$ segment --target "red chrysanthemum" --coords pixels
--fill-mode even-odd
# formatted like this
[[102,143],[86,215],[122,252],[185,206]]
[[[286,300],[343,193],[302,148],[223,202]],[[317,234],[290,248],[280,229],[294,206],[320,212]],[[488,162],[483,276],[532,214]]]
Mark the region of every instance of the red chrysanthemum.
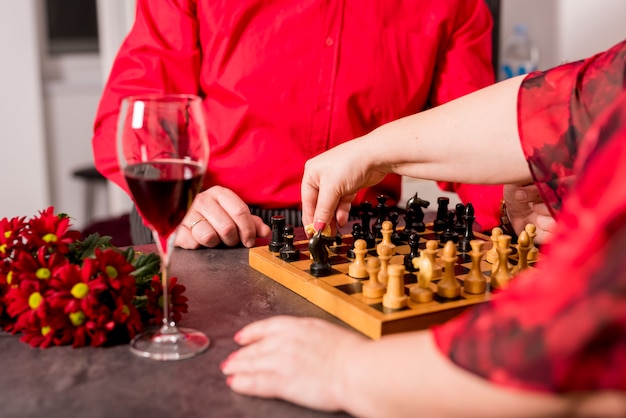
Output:
[[[51,207],[27,222],[24,218],[0,219],[0,327],[9,332],[22,334],[21,340],[35,347],[48,347],[52,345],[97,346],[113,343],[127,342],[143,329],[142,317],[148,322],[153,314],[159,314],[158,321],[162,319],[162,309],[158,305],[162,290],[158,273],[150,283],[152,288],[142,296],[147,281],[160,268],[156,254],[139,254],[130,249],[123,252],[112,247],[107,237],[91,236],[82,242],[78,242],[79,233],[70,229],[69,217],[55,215]],[[172,296],[174,319],[179,320],[182,312],[187,312],[186,297],[182,296],[183,288],[173,279],[169,289]],[[154,302],[150,314],[145,307],[149,292]]]
[[[160,276],[156,275],[152,278],[150,289],[147,289],[145,293],[148,299],[146,310],[148,314],[155,316],[148,322],[152,324],[161,324],[163,319],[163,288]],[[182,313],[186,313],[188,309],[187,301],[187,297],[183,295],[185,288],[183,285],[177,284],[177,277],[172,277],[168,286],[171,311],[171,316],[174,322],[179,322],[182,316]]]
[[49,253],[69,254],[70,245],[80,238],[80,231],[70,230],[70,221],[69,217],[60,215],[55,215],[52,206],[47,209],[40,212],[39,216],[32,219],[29,223],[29,228],[23,231],[23,235],[28,241],[32,247],[43,247],[47,249]]

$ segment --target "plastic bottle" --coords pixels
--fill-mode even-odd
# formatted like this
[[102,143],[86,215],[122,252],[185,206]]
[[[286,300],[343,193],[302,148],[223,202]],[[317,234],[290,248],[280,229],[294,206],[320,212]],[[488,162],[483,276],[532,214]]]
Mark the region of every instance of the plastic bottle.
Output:
[[501,80],[528,73],[537,69],[539,58],[539,52],[538,48],[530,38],[528,34],[527,26],[522,24],[515,25],[513,34],[506,39],[501,62],[501,71],[500,78]]

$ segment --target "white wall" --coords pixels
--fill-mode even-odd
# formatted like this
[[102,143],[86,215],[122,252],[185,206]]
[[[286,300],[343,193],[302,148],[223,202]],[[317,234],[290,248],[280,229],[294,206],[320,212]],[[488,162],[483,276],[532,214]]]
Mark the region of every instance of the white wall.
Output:
[[42,88],[41,84],[37,22],[36,0],[0,0],[0,53],[2,57],[0,68],[0,131],[1,138],[0,159],[0,217],[32,216],[51,203],[47,178],[48,168],[43,120],[43,108],[41,94]]

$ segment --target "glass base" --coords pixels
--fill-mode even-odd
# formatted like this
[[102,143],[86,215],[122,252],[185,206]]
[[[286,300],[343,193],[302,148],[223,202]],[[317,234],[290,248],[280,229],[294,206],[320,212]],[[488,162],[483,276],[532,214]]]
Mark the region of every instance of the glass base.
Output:
[[166,361],[188,359],[200,354],[207,350],[210,344],[210,338],[203,333],[192,329],[175,327],[169,332],[165,333],[159,328],[148,330],[134,337],[130,343],[130,351],[134,354],[139,356],[156,360]]

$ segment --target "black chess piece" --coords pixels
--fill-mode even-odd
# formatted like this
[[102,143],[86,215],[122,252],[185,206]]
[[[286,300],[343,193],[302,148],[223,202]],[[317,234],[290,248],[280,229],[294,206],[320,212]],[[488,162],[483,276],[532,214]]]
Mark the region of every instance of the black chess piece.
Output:
[[449,241],[455,242],[453,243],[457,244],[459,240],[459,236],[454,228],[456,215],[454,211],[449,211],[447,215],[447,220],[446,225],[444,231],[440,236],[440,243],[444,244]]
[[283,234],[285,242],[279,251],[280,259],[287,261],[298,261],[300,258],[300,253],[299,249],[295,247],[294,242],[294,229],[293,225],[289,224],[284,227]]
[[286,218],[282,215],[273,215],[270,220],[270,225],[272,229],[272,235],[271,239],[269,243],[269,250],[272,252],[279,252],[284,244],[285,240],[283,235],[286,224]]
[[387,218],[387,213],[388,207],[386,203],[389,197],[384,195],[380,195],[376,197],[378,202],[375,213],[376,213],[377,217],[376,221],[372,227],[372,233],[375,238],[382,239],[382,234],[381,232],[382,228],[382,224]]
[[431,202],[419,198],[416,192],[407,202],[406,210],[413,209],[414,213],[414,217],[412,229],[418,232],[425,232],[424,216],[425,216],[423,209],[427,209]]
[[374,249],[376,243],[374,235],[372,233],[370,225],[371,219],[373,215],[372,204],[368,201],[363,201],[360,206],[360,212],[363,237],[362,237],[366,242],[368,249]]
[[355,258],[354,249],[354,242],[355,242],[359,239],[363,239],[362,225],[358,223],[354,223],[352,226],[352,233],[353,241],[351,245],[349,247],[347,251],[347,257],[351,258]]
[[313,261],[310,266],[310,273],[316,277],[322,277],[330,275],[333,270],[329,261],[329,256],[327,246],[334,244],[334,237],[323,236],[320,229],[309,241],[308,249]]
[[403,242],[407,242],[413,230],[415,215],[415,210],[412,208],[408,208],[404,217],[405,221],[405,225],[404,229],[400,232],[400,236]]
[[464,234],[465,226],[464,216],[465,214],[465,205],[461,203],[457,203],[455,207],[456,221],[455,220],[454,230],[460,235]]
[[435,232],[441,232],[445,230],[448,224],[448,210],[449,198],[445,197],[440,197],[437,199],[438,207],[436,217],[435,222],[434,220],[433,228]]
[[465,213],[463,217],[465,224],[465,229],[459,241],[459,245],[458,247],[460,252],[467,253],[471,251],[471,247],[470,242],[475,239],[473,232],[473,226],[475,219],[475,211],[473,207],[472,203],[468,203],[465,209]]
[[404,263],[405,269],[409,272],[414,272],[417,270],[412,263],[413,259],[420,256],[419,247],[420,237],[419,233],[415,232],[409,236],[408,244],[410,249],[409,253],[404,256]]
[[399,215],[397,211],[391,211],[388,216],[389,221],[392,222],[393,231],[391,236],[391,240],[393,244],[397,245],[401,245],[402,244],[402,240],[400,234],[397,230],[398,221]]

